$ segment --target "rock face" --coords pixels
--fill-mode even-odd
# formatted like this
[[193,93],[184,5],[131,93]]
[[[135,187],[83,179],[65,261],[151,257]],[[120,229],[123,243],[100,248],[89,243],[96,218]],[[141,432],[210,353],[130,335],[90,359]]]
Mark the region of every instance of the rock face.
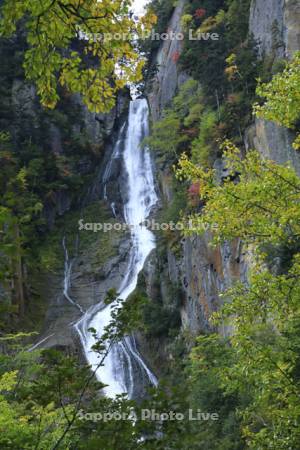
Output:
[[[172,296],[172,286],[184,293],[181,299],[180,311],[182,326],[190,332],[195,335],[202,331],[206,331],[210,328],[208,320],[212,312],[216,310],[219,303],[218,290],[231,284],[231,275],[237,277],[239,272],[237,260],[240,261],[240,250],[227,248],[227,252],[220,249],[214,251],[209,248],[209,236],[201,238],[195,236],[190,238],[183,239],[180,243],[180,249],[176,253],[169,247],[163,256],[154,251],[145,266],[144,273],[146,281],[148,297],[154,301],[158,294],[162,297],[164,304],[168,304],[173,301]],[[188,77],[178,69],[174,55],[179,55],[182,49],[182,40],[169,40],[162,43],[154,60],[153,64],[157,64],[158,70],[155,78],[151,84],[151,90],[148,94],[148,98],[152,120],[157,121],[161,116],[162,111],[172,100],[180,86]],[[172,175],[170,167],[166,164],[157,164],[157,177],[161,197],[168,203],[172,201],[173,193],[171,181]],[[186,1],[182,0],[177,4],[167,30],[177,33],[181,32],[181,19]],[[143,354],[147,353],[147,347],[141,338],[140,343],[143,348]],[[150,356],[155,367],[155,352]],[[158,345],[156,351],[161,359],[162,355]],[[163,355],[164,360],[167,355]]]
[[285,37],[286,53],[288,57],[291,57],[294,52],[300,49],[300,31],[299,27],[300,19],[300,4],[298,0],[285,0],[284,25],[285,23]]
[[[170,283],[180,287],[183,293],[182,303],[180,308],[182,325],[193,334],[208,331],[210,327],[209,319],[212,313],[218,309],[223,302],[219,295],[237,280],[246,281],[252,257],[244,253],[241,242],[227,243],[216,248],[211,248],[211,238],[207,233],[202,236],[194,236],[183,239],[175,252],[170,246],[164,256],[155,255],[158,260],[159,273],[154,274],[155,266],[150,264],[145,273],[148,280],[148,291],[151,298],[157,287],[157,278],[161,295],[166,303],[169,299]],[[259,44],[259,53],[261,57],[269,55],[274,59],[290,56],[300,48],[299,35],[299,16],[300,4],[298,0],[252,0],[250,15],[250,32]],[[291,162],[300,176],[300,155],[291,147],[294,137],[293,133],[270,122],[257,120],[247,131],[245,138],[246,148],[256,148],[264,156],[281,163]],[[163,42],[156,58],[159,68],[156,80],[148,97],[153,120],[158,120],[164,107],[170,103],[185,75],[178,72],[177,68],[172,59],[172,54],[176,51],[181,52],[181,43]],[[161,196],[166,202],[170,202],[173,197],[170,168],[158,166],[158,177]],[[180,18],[185,4],[181,0],[176,8],[170,23],[170,29],[180,31]],[[224,174],[224,164],[219,160],[214,164],[221,179]],[[227,328],[218,331],[225,335],[231,332]],[[156,288],[151,287],[152,279],[156,280]]]
[[[110,288],[118,289],[121,284],[127,268],[131,243],[130,232],[112,230],[106,233],[102,231],[96,233],[87,230],[77,231],[79,224],[75,221],[76,230],[74,230],[74,222],[68,222],[68,214],[64,222],[63,230],[59,229],[60,234],[70,231],[71,235],[65,239],[65,246],[68,253],[68,258],[61,252],[59,258],[59,267],[55,268],[55,273],[47,274],[42,274],[39,280],[39,291],[42,297],[46,299],[48,307],[43,331],[36,344],[46,347],[58,347],[68,352],[82,353],[78,335],[74,327],[84,312],[94,305],[103,303]],[[118,122],[126,132],[124,112],[128,103],[126,97],[107,117],[103,114],[103,120],[109,124],[111,135],[105,146],[105,153],[94,179],[80,202],[82,210],[76,214],[82,219],[83,223],[114,223],[117,216],[112,213],[121,211],[121,191],[124,184],[120,176],[122,161],[121,156],[113,157],[113,151],[118,133],[115,133],[113,125]],[[103,142],[104,126],[97,128],[93,139],[95,143]],[[94,115],[85,110],[85,119],[87,126],[91,126],[98,116]],[[62,205],[58,199],[55,207],[61,207],[61,216],[71,205]],[[64,197],[62,192],[62,199],[68,200],[68,195]],[[61,249],[62,234],[59,239]],[[121,213],[117,217],[122,221]],[[53,214],[53,208],[48,214]],[[66,283],[68,288],[66,292]]]
[[[182,327],[194,335],[210,330],[209,319],[212,313],[218,309],[221,303],[220,293],[232,285],[233,281],[247,278],[247,266],[245,256],[239,242],[229,244],[213,249],[210,245],[211,237],[207,234],[201,237],[194,236],[183,239],[179,244],[180,248],[175,253],[170,247],[167,251],[165,258],[157,254],[152,256],[145,268],[146,283],[149,297],[153,299],[159,290],[165,304],[172,302],[172,286],[182,291],[180,310]],[[164,108],[170,103],[178,88],[187,78],[185,74],[179,72],[172,56],[181,51],[182,41],[163,42],[155,60],[159,67],[157,77],[152,85],[152,89],[148,96],[152,118],[155,121],[159,119]],[[161,196],[166,202],[170,202],[173,197],[171,182],[172,177],[170,167],[158,165],[157,174]],[[168,28],[177,33],[181,31],[181,18],[186,1],[180,1],[175,9]],[[229,331],[224,329],[219,331],[225,334]]]
[[265,157],[273,160],[280,164],[286,164],[288,161],[293,166],[299,176],[300,176],[300,154],[291,146],[296,136],[291,131],[283,127],[278,126],[273,122],[256,119],[255,124],[248,129],[246,133],[246,148],[255,148]]
[[38,340],[44,348],[55,347],[63,348],[72,352],[81,352],[81,346],[74,325],[82,316],[82,312],[94,305],[103,302],[108,290],[121,284],[128,262],[130,246],[130,241],[129,236],[122,234],[112,236],[112,240],[110,244],[112,248],[113,254],[106,258],[104,253],[98,248],[99,244],[97,239],[75,258],[71,262],[70,288],[67,293],[74,303],[73,305],[64,294],[64,282],[63,271],[58,275],[45,275],[43,279],[45,288],[43,293],[47,300],[48,308],[43,332]]
[[261,56],[273,54],[276,57],[291,57],[294,52],[300,48],[300,32],[299,28],[300,16],[300,5],[298,0],[253,0],[251,5],[250,16],[250,31],[259,44],[259,52]]
[[[254,38],[259,44],[259,52],[261,56],[265,55],[274,58],[286,57],[290,58],[296,50],[300,50],[300,4],[299,0],[253,0],[251,6],[250,20],[249,24],[250,30]],[[262,155],[282,164],[290,162],[300,177],[300,155],[292,148],[292,143],[295,138],[294,134],[290,131],[271,122],[265,121],[260,119],[256,119],[254,124],[246,133],[246,147],[255,148],[260,151]]]
[[[70,287],[65,295],[66,268],[62,249],[59,257],[59,267],[49,274],[41,273],[35,279],[35,288],[47,305],[46,316],[42,332],[34,345],[46,347],[59,347],[68,352],[81,352],[81,347],[74,325],[88,308],[103,301],[109,288],[120,286],[127,263],[130,239],[127,233],[108,232],[102,240],[90,230],[82,233],[91,233],[87,240],[84,235],[84,245],[78,245],[74,256],[76,241],[82,237],[81,232],[66,241],[69,253]],[[76,199],[70,189],[52,191],[51,198],[44,200],[44,213],[50,234],[61,233],[61,223],[58,228],[54,228],[58,218],[64,216],[64,227],[67,234],[74,225],[68,222],[68,212],[75,214],[79,208],[85,218],[85,208],[103,198],[103,177],[108,162],[111,156],[119,125],[125,121],[130,99],[129,92],[125,91],[119,95],[116,105],[109,114],[92,114],[82,102],[79,96],[72,96],[68,101],[68,106],[73,112],[70,118],[69,129],[70,135],[82,140],[85,152],[81,154],[76,167],[77,174],[84,180],[94,178],[82,190],[81,194]],[[12,105],[15,112],[15,141],[17,142],[21,134],[34,130],[34,139],[38,142],[41,138],[40,133],[45,133],[47,146],[55,157],[68,157],[65,144],[64,118],[69,116],[58,111],[58,117],[50,115],[45,117],[35,93],[35,89],[22,81],[14,81],[12,92]],[[117,203],[117,189],[120,160],[115,159],[110,178],[115,189],[111,197]],[[95,210],[95,215],[91,222],[103,222]],[[112,222],[114,218],[111,212],[104,222]],[[109,209],[109,204],[99,206],[99,211]],[[60,235],[60,249],[62,240]]]
[[112,134],[115,126],[119,119],[127,110],[130,99],[129,92],[126,91],[118,96],[115,107],[108,113],[94,113],[89,111],[87,107],[83,103],[79,95],[73,96],[73,101],[76,106],[77,104],[82,112],[82,117],[84,125],[80,132],[85,132],[89,140],[93,145],[101,148]]
[[[171,101],[177,88],[185,81],[186,75],[178,71],[177,64],[178,57],[181,52],[183,43],[181,39],[170,39],[163,41],[152,64],[157,65],[158,70],[155,79],[153,82],[151,91],[148,96],[152,116],[154,120],[158,119],[162,111]],[[179,0],[171,19],[168,28],[169,33],[173,32],[175,36],[182,32],[181,19],[186,0]]]
[[259,52],[261,57],[266,54],[275,53],[276,56],[283,57],[285,53],[284,33],[285,29],[284,24],[284,0],[253,0],[251,4],[250,15],[250,31],[259,44]]
[[[240,280],[246,281],[247,277],[247,267],[246,256],[243,252],[241,244],[239,241],[213,248],[210,246],[211,238],[209,235],[197,236],[183,240],[183,259],[180,263],[179,270],[182,286],[185,293],[185,298],[181,313],[182,317],[183,326],[188,329],[194,334],[212,329],[209,320],[213,312],[217,311],[220,306],[220,294],[233,285],[233,282]],[[226,334],[226,329],[221,332]]]
[[[122,116],[126,114],[130,100],[129,91],[124,91],[118,96],[115,107],[108,114],[97,114],[89,111],[78,95],[63,98],[55,111],[46,111],[41,107],[34,86],[21,79],[12,80],[10,106],[13,117],[11,133],[15,146],[19,147],[24,142],[29,142],[48,153],[52,153],[53,158],[62,157],[67,159],[70,154],[70,140],[74,143],[78,141],[80,145],[90,149],[81,154],[74,168],[75,173],[83,176],[96,174],[101,168],[103,161],[107,156],[106,150],[110,151],[109,142],[113,140],[115,127],[117,127]],[[52,228],[57,217],[62,215],[71,208],[72,204],[77,201],[70,190],[66,189],[60,190],[53,191],[50,198],[44,200],[44,213],[48,227]]]
[[[154,300],[157,296],[158,289],[165,305],[175,304],[175,306],[180,308],[182,327],[195,336],[202,332],[212,331],[212,327],[209,321],[211,315],[219,309],[222,302],[220,294],[233,285],[233,283],[239,280],[246,282],[249,268],[249,256],[244,252],[240,241],[236,241],[216,247],[211,247],[211,236],[207,234],[201,236],[194,236],[182,239],[180,243],[180,249],[175,252],[169,248],[165,259],[153,253],[146,266],[144,272],[147,282],[147,292],[149,297]],[[174,297],[174,287],[180,295],[180,305],[176,305]],[[229,332],[226,327],[218,331],[226,336]]]

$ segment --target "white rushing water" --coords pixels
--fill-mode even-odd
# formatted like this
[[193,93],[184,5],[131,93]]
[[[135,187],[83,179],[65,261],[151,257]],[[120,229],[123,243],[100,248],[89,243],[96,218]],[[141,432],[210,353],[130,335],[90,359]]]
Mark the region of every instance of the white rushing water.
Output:
[[145,7],[147,3],[147,0],[134,0],[133,3],[133,9],[135,14],[139,16],[143,15],[145,12]]
[[84,311],[82,307],[73,300],[69,294],[69,291],[71,287],[71,278],[72,272],[73,260],[69,258],[68,248],[67,250],[65,235],[63,238],[62,244],[64,252],[64,256],[65,260],[64,265],[64,277],[63,294],[66,299],[74,306],[78,308],[80,312],[84,314]]
[[[138,281],[138,275],[143,268],[146,259],[155,246],[154,234],[142,224],[148,217],[152,209],[158,200],[155,190],[152,165],[150,154],[147,148],[141,148],[141,142],[148,133],[148,106],[146,100],[140,99],[131,102],[130,106],[128,124],[123,151],[123,161],[127,182],[124,188],[127,194],[124,209],[125,222],[131,227],[131,234],[132,246],[128,266],[122,283],[118,290],[120,298],[125,301],[135,289]],[[143,360],[138,350],[133,336],[126,336],[121,342],[114,344],[105,360],[104,365],[96,373],[98,379],[109,386],[105,390],[106,395],[113,397],[118,394],[127,392],[129,397],[133,396],[136,383],[157,384],[157,380]],[[111,306],[107,306],[102,302],[86,312],[82,318],[76,325],[88,362],[95,368],[99,362],[97,354],[90,349],[95,343],[93,336],[88,332],[88,328],[93,328],[97,331],[98,337],[102,335],[104,329],[109,323],[111,319]],[[120,143],[124,129],[121,129],[119,139],[113,153],[114,158],[121,150]],[[107,171],[105,177],[109,176]]]

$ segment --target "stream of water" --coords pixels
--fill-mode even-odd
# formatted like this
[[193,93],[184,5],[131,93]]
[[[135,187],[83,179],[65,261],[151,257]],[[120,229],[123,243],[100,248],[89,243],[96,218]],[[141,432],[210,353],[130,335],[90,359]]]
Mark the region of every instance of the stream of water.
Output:
[[[131,248],[128,266],[121,285],[118,290],[120,298],[125,301],[136,288],[138,277],[150,252],[155,248],[155,241],[153,233],[142,224],[147,219],[158,199],[155,190],[152,164],[149,149],[140,147],[144,137],[148,135],[148,127],[149,113],[146,99],[137,99],[130,103],[128,122],[124,143],[124,127],[120,131],[119,138],[113,152],[113,157],[120,156],[122,150],[124,178],[126,184],[122,187],[126,192],[126,199],[124,203],[124,217],[131,230]],[[123,340],[113,345],[105,360],[104,365],[96,373],[97,378],[108,385],[105,389],[105,394],[111,397],[126,392],[131,399],[137,390],[137,386],[148,384],[157,385],[157,379],[147,366],[138,350],[134,336],[125,336]],[[98,337],[102,335],[104,328],[110,323],[112,307],[105,305],[102,300],[98,305],[94,306],[87,311],[76,325],[87,361],[95,368],[99,362],[97,354],[90,349],[96,343],[88,329],[93,328],[97,331]],[[104,178],[108,178],[110,169],[108,164]]]

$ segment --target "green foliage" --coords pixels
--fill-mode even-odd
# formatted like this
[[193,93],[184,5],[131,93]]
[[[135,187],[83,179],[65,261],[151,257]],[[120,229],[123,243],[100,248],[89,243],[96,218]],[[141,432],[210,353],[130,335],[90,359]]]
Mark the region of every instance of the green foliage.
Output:
[[[2,374],[0,378],[0,401],[1,405],[0,412],[0,444],[1,448],[10,449],[30,449],[37,445],[42,449],[51,448],[59,437],[67,423],[64,413],[62,408],[57,407],[49,398],[47,403],[43,405],[37,401],[34,391],[30,395],[30,390],[34,385],[32,377],[36,376],[39,372],[39,366],[37,363],[38,353],[33,354],[21,352],[16,354],[15,358],[7,358],[6,364],[8,364],[12,367]],[[64,443],[67,447],[70,439],[64,439]],[[66,405],[65,413],[69,413],[69,407]],[[41,431],[50,430],[43,434]]]
[[[15,33],[21,21],[26,28],[27,42],[28,47],[25,53],[24,66],[26,77],[34,82],[43,105],[51,108],[55,107],[59,99],[57,85],[59,84],[72,93],[80,93],[85,103],[90,110],[97,112],[110,111],[114,105],[114,96],[118,89],[124,87],[126,83],[140,81],[143,62],[134,48],[133,35],[140,32],[143,26],[148,26],[153,19],[152,15],[137,24],[130,16],[131,0],[107,1],[103,3],[95,1],[84,1],[79,3],[74,0],[68,2],[19,0],[4,1],[1,10],[1,36],[10,37]],[[81,40],[76,43],[81,50],[74,49],[73,43],[81,34]],[[121,33],[128,38],[118,40],[116,33]],[[104,34],[109,34],[109,39],[102,38]]]
[[154,123],[150,137],[144,139],[144,145],[147,145],[159,153],[160,156],[173,157],[177,158],[177,149],[180,143],[183,143],[184,137],[180,135],[180,121],[175,112],[167,110],[164,114],[163,118],[159,122]]
[[125,334],[130,330],[141,330],[148,339],[163,338],[169,337],[174,331],[178,331],[181,323],[180,315],[178,307],[178,293],[173,289],[171,293],[172,297],[167,304],[163,304],[159,293],[155,299],[149,299],[146,292],[146,287],[140,281],[138,287],[129,297],[126,301],[117,305],[115,310],[114,315],[118,323],[127,324],[124,326],[117,325]]
[[[34,230],[33,223],[39,220],[43,206],[38,197],[29,187],[28,176],[28,171],[17,158],[13,151],[9,134],[1,132],[0,140],[1,182],[0,188],[2,195],[0,209],[0,227],[1,231],[0,244],[0,278],[7,289],[7,296],[10,303],[16,305],[16,310],[23,317],[25,309],[23,259],[31,236]],[[13,291],[8,288],[10,283],[14,286]]]
[[[205,353],[205,348],[201,347],[200,363],[206,364],[209,370],[216,374],[223,396],[234,395],[239,397],[232,406],[232,410],[241,425],[242,434],[248,448],[297,448],[299,440],[299,373],[300,273],[298,244],[300,217],[300,181],[293,169],[262,158],[257,152],[250,150],[242,160],[239,150],[229,142],[225,142],[224,158],[227,162],[229,177],[221,184],[216,184],[214,170],[207,171],[195,166],[185,157],[180,162],[178,176],[197,180],[201,185],[200,194],[205,204],[201,215],[193,215],[194,232],[203,233],[205,224],[211,228],[215,245],[236,238],[243,238],[244,248],[252,253],[252,265],[247,284],[239,282],[223,294],[225,304],[214,317],[214,325],[221,327],[228,326],[232,330],[229,341],[231,357],[224,362],[223,355],[224,350],[221,346],[212,361]],[[273,258],[280,256],[278,252],[282,246],[296,250],[285,256],[285,270],[277,270],[270,262],[270,251]],[[196,374],[201,372],[197,358],[193,366]]]
[[[270,160],[262,160],[259,154],[255,151],[248,152],[245,159],[241,159],[239,150],[229,142],[225,142],[224,145],[226,149],[224,155],[228,165],[230,175],[221,186],[214,183],[214,170],[206,171],[195,167],[184,157],[180,162],[180,168],[177,176],[188,176],[194,180],[199,178],[201,185],[201,197],[206,203],[203,214],[193,217],[196,229],[200,231],[203,224],[207,223],[215,229],[214,238],[216,243],[235,237],[242,237],[245,242],[261,245],[287,243],[294,241],[299,233],[300,214],[298,206],[300,187],[300,182],[294,170],[287,166],[281,166]],[[233,181],[238,176],[239,183]]]
[[213,138],[217,123],[218,120],[216,112],[209,110],[205,110],[202,116],[200,124],[199,136],[192,143],[192,160],[195,164],[199,164],[203,167],[208,167],[212,165],[216,157],[217,152],[216,151],[217,144],[213,140]]
[[260,84],[257,88],[257,94],[265,99],[265,103],[261,106],[256,105],[256,112],[259,117],[263,117],[269,120],[273,120],[280,124],[289,128],[293,128],[300,117],[300,102],[299,97],[300,75],[300,54],[299,52],[294,55],[292,62],[286,64],[286,68],[280,73],[273,77],[270,83],[264,84]]
[[184,120],[184,126],[189,128],[193,126],[198,126],[200,117],[202,116],[204,105],[201,103],[200,102],[195,104],[190,107],[189,112],[187,116]]
[[185,83],[181,85],[178,94],[174,98],[172,103],[174,111],[176,112],[181,120],[187,118],[190,113],[191,109],[196,107],[202,100],[203,102],[203,97],[201,89],[198,82],[192,79],[188,79]]
[[[85,195],[85,187],[91,182],[99,163],[102,151],[101,144],[95,144],[88,132],[83,113],[84,109],[77,100],[62,91],[60,102],[54,111],[41,109],[39,103],[30,98],[20,117],[16,110],[19,97],[31,90],[24,79],[24,75],[20,67],[26,46],[24,35],[20,30],[14,37],[8,40],[1,38],[0,53],[5,61],[0,70],[2,108],[0,112],[1,135],[0,140],[0,192],[1,196],[0,273],[2,288],[1,293],[1,325],[8,331],[13,331],[24,303],[25,317],[22,321],[23,328],[40,325],[44,313],[45,305],[36,287],[37,275],[40,271],[41,257],[43,267],[57,268],[59,258],[62,258],[60,232],[55,241],[52,234],[48,236],[49,227],[53,226],[61,200],[70,202],[72,208],[77,209],[81,195]],[[111,253],[111,245],[104,240],[102,249]],[[103,257],[100,246],[96,256],[100,261]],[[98,221],[96,211],[92,222]],[[53,247],[47,245],[53,237]],[[89,233],[85,233],[83,238],[88,238]],[[18,67],[18,71],[13,70]]]
[[227,392],[224,386],[224,375],[228,369],[233,363],[236,356],[228,341],[217,335],[213,334],[209,336],[202,336],[198,337],[196,343],[191,352],[190,357],[190,361],[186,370],[190,385],[190,406],[194,409],[198,408],[203,411],[214,411],[219,414],[220,420],[216,421],[210,421],[208,425],[202,426],[194,426],[193,433],[197,433],[197,440],[206,448],[210,448],[212,441],[214,450],[241,450],[245,448],[245,443],[242,437],[241,428],[241,421],[236,408],[244,403],[246,399],[242,399],[237,389]]
[[144,306],[143,311],[143,322],[145,325],[145,330],[146,335],[150,338],[160,338],[164,336],[168,336],[173,331],[178,329],[181,323],[180,314],[179,315],[178,305],[167,306],[163,305],[159,302],[148,301]]
[[[208,31],[218,33],[221,39],[215,41],[211,40],[207,41],[193,41],[186,38],[182,55],[180,61],[183,68],[197,80],[201,81],[205,94],[215,99],[215,91],[219,90],[220,86],[226,89],[226,80],[224,72],[226,55],[229,55],[231,50],[242,44],[245,40],[247,36],[249,11],[249,1],[245,2],[240,2],[236,0],[232,0],[225,2],[220,0],[208,1],[197,1],[189,2],[185,10],[193,19],[190,25],[190,29],[197,30],[204,32]],[[196,15],[199,10],[203,11],[203,15]],[[245,22],[245,27],[240,24]]]
[[169,180],[165,181],[169,183],[170,190],[172,190],[172,198],[170,201],[166,201],[162,209],[159,213],[158,219],[160,223],[167,223],[172,222],[176,223],[180,220],[182,211],[184,211],[186,207],[186,190],[184,186],[177,181],[173,174],[171,174]]
[[240,408],[240,414],[242,418],[243,432],[250,448],[256,448],[262,445],[266,448],[296,448],[299,440],[299,386],[299,282],[294,278],[299,276],[299,264],[296,258],[292,268],[285,276],[275,276],[266,270],[256,269],[249,280],[249,287],[238,285],[226,294],[231,299],[219,315],[219,320],[226,323],[230,322],[234,329],[234,333],[231,339],[231,343],[238,358],[234,364],[228,367],[224,381],[224,388],[228,391],[235,389],[250,396],[250,401],[244,408]]
[[[266,100],[261,106],[257,104],[254,106],[254,110],[257,116],[265,119],[274,121],[280,125],[290,128],[296,129],[299,124],[300,116],[300,52],[296,52],[292,61],[286,64],[286,66],[282,73],[275,74],[269,83],[260,83],[257,88],[257,94]],[[294,149],[300,149],[299,140],[299,134],[294,144]]]
[[184,148],[190,144],[191,138],[197,133],[199,124],[203,111],[203,96],[198,82],[192,79],[190,79],[181,86],[178,93],[174,98],[170,109],[165,110],[161,119],[154,123],[149,137],[144,140],[144,144],[147,145],[154,150],[158,151],[162,162],[176,160]]
[[[206,104],[213,110],[217,110],[219,120],[222,124],[222,138],[226,136],[238,141],[242,141],[242,131],[251,121],[251,108],[255,95],[256,81],[261,65],[257,60],[256,45],[248,35],[248,26],[250,1],[229,0],[227,1],[203,1],[189,2],[186,7],[186,12],[189,19],[187,28],[194,31],[219,33],[219,40],[202,40],[194,41],[189,39],[187,32],[184,47],[179,62],[180,67],[201,84]],[[234,64],[228,65],[228,58],[234,54]],[[235,96],[239,101],[233,105],[232,100]]]
[[[247,36],[250,1],[242,2],[232,0],[225,3],[221,1],[194,2],[186,6],[186,14],[184,18],[187,26],[195,31],[207,27],[220,34],[220,40],[198,41],[186,40],[179,64],[186,71],[194,78],[189,80],[181,86],[178,93],[174,98],[170,109],[164,112],[164,117],[153,126],[153,133],[148,142],[149,146],[157,149],[170,157],[173,152],[175,159],[184,150],[191,153],[194,162],[207,167],[212,165],[219,152],[216,145],[216,141],[225,137],[233,137],[235,142],[242,142],[242,129],[251,121],[251,105],[255,96],[256,80],[260,65],[256,61],[255,43]],[[246,25],[241,28],[241,21]],[[197,79],[201,85],[201,89],[197,83]]]
[[[150,449],[155,448],[164,450],[167,444],[173,448],[189,449],[194,438],[191,434],[187,411],[188,405],[185,386],[162,386],[158,389],[153,389],[142,402],[129,401],[124,394],[112,400],[101,395],[102,384],[96,381],[89,367],[79,365],[72,357],[55,350],[49,350],[29,352],[19,347],[17,351],[0,356],[1,366],[0,378],[1,382],[0,391],[0,426],[1,432],[0,443],[3,448],[18,450],[37,447],[43,449],[74,448],[90,450],[100,448],[111,450]],[[109,343],[121,338],[124,332],[132,332],[128,324],[134,316],[132,308],[136,306],[135,301],[127,308],[119,310],[118,303],[114,303],[117,293],[112,290],[108,294],[109,303],[113,302],[115,314],[112,321],[93,348],[99,355],[99,363],[96,370],[100,371],[107,353]],[[171,411],[185,414],[182,421],[145,420],[142,415],[143,409],[154,410],[159,414]],[[121,421],[98,419],[100,414],[122,414],[128,418]],[[87,413],[97,415],[97,420],[88,420]],[[135,420],[129,419],[136,416]]]
[[157,21],[155,25],[154,30],[160,34],[166,31],[167,26],[172,12],[176,3],[174,0],[151,0],[147,5],[148,10],[149,10],[156,15],[157,19]]
[[[0,418],[0,425],[1,433],[0,442],[1,448],[17,450],[36,448],[46,449],[53,448],[78,448],[79,442],[85,442],[85,448],[93,449],[96,442],[106,448],[117,448],[111,446],[113,431],[116,437],[115,421],[107,422],[88,422],[81,419],[81,411],[103,413],[123,411],[129,415],[132,403],[122,397],[112,400],[107,399],[98,395],[103,386],[95,381],[90,372],[88,367],[80,367],[74,359],[54,350],[30,353],[22,350],[14,356],[7,357],[6,365],[11,366],[0,376],[0,401],[1,405]],[[134,442],[133,421],[122,421],[118,433],[125,445]],[[18,371],[13,368],[19,366],[18,360],[24,362]],[[29,363],[24,364],[25,356]],[[89,398],[89,407],[86,403]]]

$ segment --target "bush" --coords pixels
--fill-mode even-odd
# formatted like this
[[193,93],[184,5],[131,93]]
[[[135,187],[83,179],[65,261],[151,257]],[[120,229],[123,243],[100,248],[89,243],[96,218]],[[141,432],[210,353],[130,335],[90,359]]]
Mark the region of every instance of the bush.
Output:
[[198,138],[193,141],[192,146],[192,159],[194,163],[206,167],[211,166],[216,156],[217,150],[217,145],[214,141],[214,133],[218,120],[216,112],[209,109],[204,112],[200,124],[200,129]]

